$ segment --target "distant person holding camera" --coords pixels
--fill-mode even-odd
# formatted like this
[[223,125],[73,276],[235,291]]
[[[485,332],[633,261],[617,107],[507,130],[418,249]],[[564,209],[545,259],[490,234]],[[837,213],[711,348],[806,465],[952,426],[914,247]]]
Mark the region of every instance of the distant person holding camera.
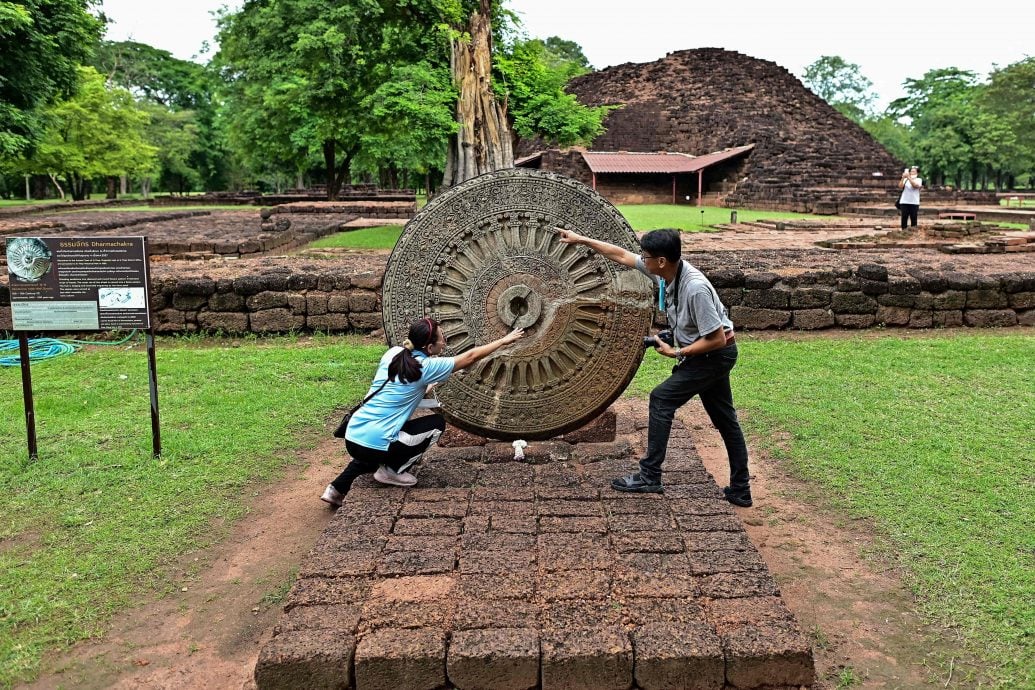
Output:
[[675,411],[697,395],[722,438],[729,457],[730,481],[724,492],[728,501],[737,506],[750,507],[752,503],[749,480],[747,447],[733,402],[730,384],[730,372],[736,364],[738,353],[731,320],[715,289],[703,273],[682,258],[679,232],[672,230],[655,230],[645,234],[640,241],[642,253],[637,255],[621,247],[557,227],[561,243],[584,245],[616,263],[639,270],[664,289],[659,293],[672,333],[672,344],[655,335],[655,351],[677,360],[670,376],[650,393],[647,450],[639,465],[639,472],[612,480],[612,489],[626,492],[663,493],[662,470]]
[[917,228],[920,200],[920,192],[922,185],[922,180],[918,175],[918,166],[914,166],[904,170],[898,187],[902,190],[899,202],[901,217],[901,229],[905,230],[907,226],[907,218],[910,222],[912,228]]

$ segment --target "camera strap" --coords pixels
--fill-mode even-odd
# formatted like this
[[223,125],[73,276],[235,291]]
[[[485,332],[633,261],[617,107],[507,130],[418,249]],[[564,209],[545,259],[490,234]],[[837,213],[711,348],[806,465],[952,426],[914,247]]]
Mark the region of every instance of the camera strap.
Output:
[[679,291],[681,278],[683,270],[683,261],[680,259],[677,269],[674,285],[672,303],[672,308],[676,311],[678,317]]

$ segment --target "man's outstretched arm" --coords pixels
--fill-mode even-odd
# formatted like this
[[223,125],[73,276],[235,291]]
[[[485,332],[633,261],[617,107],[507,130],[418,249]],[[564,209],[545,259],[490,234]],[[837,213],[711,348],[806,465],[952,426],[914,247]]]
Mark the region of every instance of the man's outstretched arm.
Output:
[[556,230],[562,243],[567,244],[579,244],[587,246],[608,259],[615,262],[628,267],[635,267],[638,256],[622,247],[599,240],[583,236],[575,232],[558,227]]

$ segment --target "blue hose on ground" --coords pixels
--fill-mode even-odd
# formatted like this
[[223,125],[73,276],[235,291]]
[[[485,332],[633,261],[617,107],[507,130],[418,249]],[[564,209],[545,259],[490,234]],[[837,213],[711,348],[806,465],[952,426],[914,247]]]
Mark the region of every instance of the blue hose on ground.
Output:
[[[123,344],[133,338],[139,332],[135,329],[123,339],[111,342],[105,341],[63,340],[52,338],[37,338],[29,339],[29,362],[51,359],[72,354],[79,350],[82,345],[99,345],[114,346]],[[12,340],[0,340],[0,367],[7,367],[20,366],[19,344],[17,339]],[[11,351],[15,354],[3,354]]]

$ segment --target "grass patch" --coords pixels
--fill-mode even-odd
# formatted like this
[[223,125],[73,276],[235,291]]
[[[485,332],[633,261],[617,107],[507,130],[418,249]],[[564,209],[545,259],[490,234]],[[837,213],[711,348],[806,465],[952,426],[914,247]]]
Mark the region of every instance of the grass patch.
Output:
[[344,248],[367,249],[393,249],[403,230],[403,225],[388,225],[367,228],[361,228],[337,233],[323,237],[309,244],[309,248]]
[[[660,205],[624,205],[618,207],[635,231],[643,231],[660,228],[678,228],[685,231],[709,231],[711,225],[729,222],[729,209],[716,207],[704,207],[706,228],[701,226],[699,209],[684,205]],[[402,231],[402,226],[381,226],[373,228],[366,228],[337,233],[319,239],[307,246],[313,248],[330,248],[339,247],[361,249],[393,249]],[[818,216],[780,212],[738,210],[738,221],[748,221],[769,218],[822,218]]]
[[160,461],[151,459],[146,352],[92,347],[72,356],[32,365],[40,460],[27,463],[19,368],[0,369],[0,384],[6,393],[0,400],[0,688],[35,676],[43,652],[103,633],[109,618],[144,594],[166,593],[172,585],[167,569],[183,552],[208,544],[244,512],[246,495],[242,488],[277,476],[291,461],[294,449],[311,445],[325,435],[320,427],[334,407],[350,405],[361,396],[384,346],[363,344],[356,338],[318,337],[306,339],[253,340],[235,344],[162,339],[157,348],[163,451]]
[[[1002,687],[1035,687],[1035,452],[1032,436],[1035,403],[1035,338],[1029,335],[962,335],[928,337],[744,341],[740,345],[742,355],[732,382],[746,430],[774,456],[784,459],[799,475],[821,489],[835,508],[872,520],[889,551],[897,555],[928,621],[953,630],[967,652],[985,661],[979,673]],[[648,353],[631,390],[641,396],[665,376],[672,361]],[[781,431],[789,435],[789,443],[779,446],[766,442]],[[957,660],[956,677],[966,673]]]
[[1008,198],[999,198],[999,205],[1005,207],[1010,208],[1035,207],[1035,199],[1030,198],[1020,197],[1019,200],[1015,200],[1013,201]]
[[64,203],[64,200],[58,199],[46,199],[26,201],[25,199],[0,199],[0,208],[43,204]]
[[144,212],[157,213],[187,211],[238,210],[236,211],[259,211],[262,207],[246,205],[206,205],[192,204],[194,205],[168,206],[164,205],[158,206],[146,205],[116,206],[80,208],[57,209],[67,214],[126,212]]
[[[644,231],[663,228],[676,228],[686,231],[695,232],[708,231],[716,224],[730,223],[732,208],[705,206],[701,208],[690,205],[660,204],[645,204],[643,205],[621,205],[617,207],[635,231]],[[763,211],[737,208],[738,222],[748,222],[763,219],[830,219],[826,216],[819,216],[780,211]]]
[[[140,598],[168,591],[174,584],[168,568],[185,552],[216,541],[245,510],[246,489],[284,472],[297,448],[313,446],[332,410],[359,399],[383,347],[346,336],[223,341],[192,338],[159,340],[158,361],[164,456],[158,461],[151,459],[145,354],[139,350],[96,348],[33,366],[41,459],[27,464],[18,369],[0,369],[0,401],[0,687],[33,677],[43,653],[103,633],[111,616]],[[890,552],[898,555],[929,621],[953,628],[971,654],[986,661],[981,671],[1005,687],[1032,687],[1035,608],[1035,490],[1031,421],[1035,416],[1035,338],[1023,335],[961,335],[952,336],[758,340],[739,337],[742,356],[733,381],[747,431],[762,444],[781,430],[790,439],[783,447],[765,446],[830,498],[832,507],[872,521]],[[643,396],[666,375],[672,361],[649,352],[628,393]],[[277,582],[260,603],[272,605],[283,595]],[[955,677],[968,672],[957,660]]]

